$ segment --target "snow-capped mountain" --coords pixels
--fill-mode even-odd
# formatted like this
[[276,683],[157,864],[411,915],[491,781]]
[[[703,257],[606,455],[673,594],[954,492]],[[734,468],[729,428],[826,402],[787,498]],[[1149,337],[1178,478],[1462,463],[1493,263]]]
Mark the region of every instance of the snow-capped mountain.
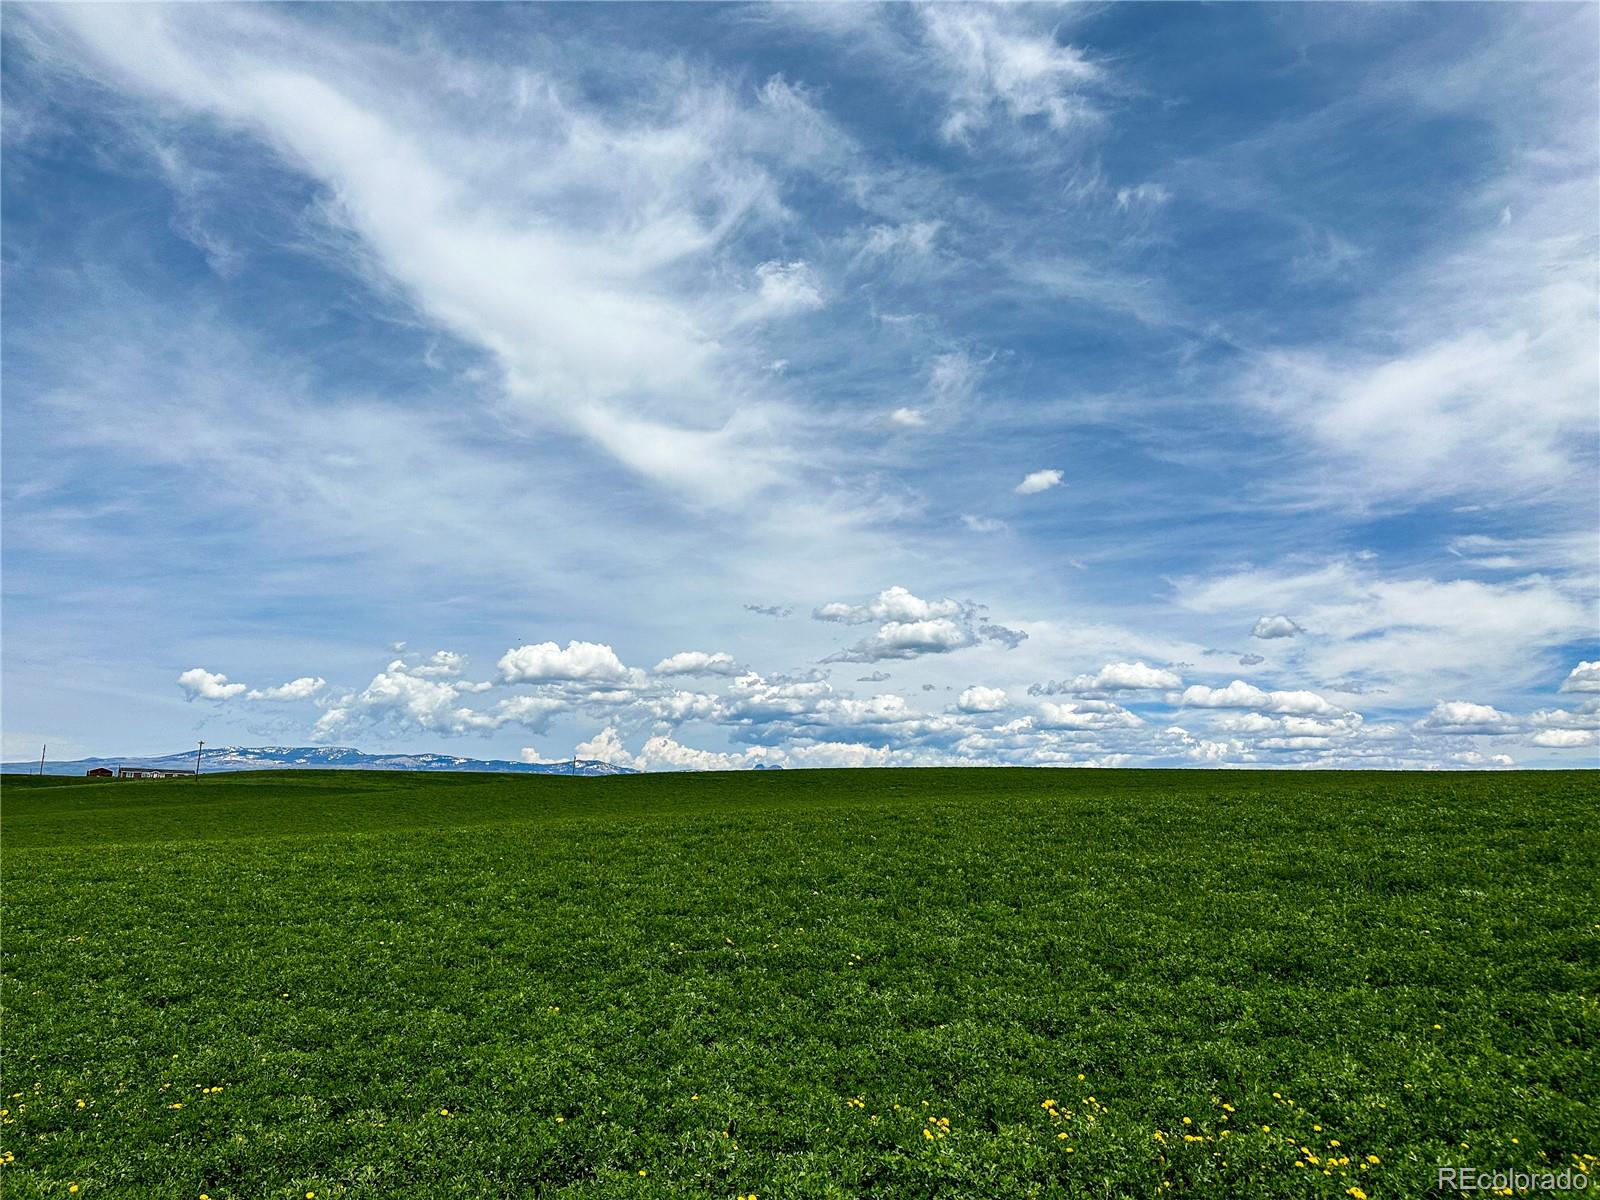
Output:
[[[553,763],[528,763],[504,760],[482,760],[438,754],[367,754],[352,748],[326,747],[217,747],[204,749],[201,760],[201,774],[239,771],[293,769],[321,769],[484,772],[504,772],[595,776],[637,773],[599,760],[581,760]],[[53,775],[82,775],[96,767],[139,767],[193,771],[196,759],[194,750],[163,755],[45,761],[43,773]],[[39,762],[0,762],[0,773],[27,774],[39,771]]]

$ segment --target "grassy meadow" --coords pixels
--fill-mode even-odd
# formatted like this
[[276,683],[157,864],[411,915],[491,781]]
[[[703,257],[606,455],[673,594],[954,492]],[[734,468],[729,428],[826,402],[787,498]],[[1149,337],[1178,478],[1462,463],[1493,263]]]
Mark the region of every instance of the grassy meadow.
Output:
[[132,783],[6,777],[3,791],[4,999],[0,1183],[6,1196],[267,1200],[468,1197],[1415,1197],[1432,1194],[1435,1167],[1593,1168],[1600,1177],[1600,808],[1592,775],[970,770],[785,772],[600,778],[285,772]]

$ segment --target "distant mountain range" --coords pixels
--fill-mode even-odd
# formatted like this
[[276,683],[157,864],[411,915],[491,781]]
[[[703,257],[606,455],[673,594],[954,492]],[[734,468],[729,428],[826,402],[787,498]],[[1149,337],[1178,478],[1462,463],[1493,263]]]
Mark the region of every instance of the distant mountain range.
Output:
[[[528,763],[504,760],[482,760],[436,754],[367,754],[352,748],[320,747],[220,747],[204,749],[201,761],[201,774],[261,770],[327,769],[415,771],[498,772],[595,776],[638,773],[603,761],[583,759],[556,763]],[[194,750],[163,755],[45,761],[45,775],[84,775],[94,767],[138,767],[192,771],[196,765]],[[31,774],[39,771],[39,762],[0,762],[0,774]]]

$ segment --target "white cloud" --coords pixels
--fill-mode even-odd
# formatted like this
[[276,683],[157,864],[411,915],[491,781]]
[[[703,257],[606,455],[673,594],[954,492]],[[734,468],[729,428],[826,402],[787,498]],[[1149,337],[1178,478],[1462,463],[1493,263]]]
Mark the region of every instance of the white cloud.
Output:
[[1515,766],[1515,761],[1510,755],[1502,754],[1486,755],[1474,749],[1457,753],[1451,756],[1451,760],[1468,767],[1509,768]]
[[1563,692],[1600,692],[1600,660],[1594,661],[1581,661],[1571,670],[1559,689]]
[[964,606],[955,600],[925,601],[901,586],[895,585],[884,590],[868,605],[852,605],[842,602],[830,602],[814,610],[813,615],[816,620],[857,624],[875,621],[916,622],[939,618],[960,616],[964,611]]
[[570,709],[571,705],[564,699],[555,697],[522,695],[504,699],[495,706],[492,719],[498,724],[515,724],[535,732],[542,732],[548,729],[554,718]]
[[202,699],[216,701],[226,701],[247,692],[246,684],[239,683],[229,683],[226,674],[208,672],[202,668],[197,667],[185,671],[179,675],[177,682],[184,691],[188,700]]
[[1094,119],[1098,112],[1084,92],[1102,81],[1105,72],[1076,48],[1058,43],[1050,31],[1036,29],[1028,23],[1029,10],[984,6],[932,5],[916,10],[922,22],[931,63],[942,73],[948,92],[948,110],[940,131],[945,140],[967,144],[1000,114],[1017,123],[1039,118],[1057,132]]
[[1593,633],[1591,586],[1584,577],[1551,572],[1507,580],[1408,578],[1383,573],[1373,561],[1343,557],[1320,564],[1248,569],[1177,581],[1175,599],[1181,608],[1245,623],[1264,611],[1292,611],[1319,635],[1297,646],[1297,670],[1321,680],[1358,679],[1384,687],[1389,704],[1426,704],[1490,676],[1506,689],[1535,686],[1547,677],[1549,656],[1556,648]]
[[1119,188],[1116,194],[1116,206],[1123,211],[1158,208],[1169,202],[1171,198],[1170,192],[1164,185],[1154,182],[1145,182],[1134,186]]
[[320,186],[324,202],[309,210],[337,231],[322,243],[409,300],[433,323],[492,357],[503,387],[502,414],[522,437],[555,428],[580,435],[632,470],[668,487],[720,502],[733,501],[782,478],[786,408],[755,382],[764,374],[738,334],[753,302],[761,316],[815,309],[823,301],[813,268],[800,260],[755,263],[756,297],[741,306],[719,281],[740,248],[736,234],[787,218],[773,159],[794,175],[837,164],[849,145],[800,90],[776,78],[750,93],[663,68],[636,81],[649,95],[602,114],[556,77],[519,64],[463,63],[431,47],[382,51],[269,11],[89,10],[48,14],[36,23],[101,81],[252,137]]
[[280,701],[284,702],[305,700],[313,697],[326,686],[326,681],[320,677],[304,676],[278,686],[259,690],[251,690],[246,697],[251,700]]
[[876,225],[869,230],[861,251],[863,256],[903,258],[924,258],[933,252],[942,222],[935,220],[905,222],[897,225]]
[[1058,469],[1042,469],[1030,473],[1013,489],[1019,495],[1030,495],[1037,494],[1062,484],[1063,472]]
[[854,662],[866,663],[892,659],[905,659],[927,654],[945,653],[976,644],[978,637],[971,629],[954,620],[942,617],[925,620],[901,622],[895,621],[886,622],[869,638],[848,649],[829,656],[823,661]]
[[607,726],[592,739],[579,743],[574,750],[574,758],[582,760],[598,760],[618,766],[633,766],[633,755],[626,750],[617,731],[614,727]]
[[708,693],[678,690],[669,695],[653,697],[646,702],[651,715],[656,721],[676,726],[686,722],[710,720],[720,716],[723,710],[722,697]]
[[732,656],[724,652],[682,651],[657,663],[653,670],[656,675],[714,675],[733,676],[743,673],[743,668],[736,663]]
[[496,717],[460,704],[460,690],[456,684],[415,674],[402,660],[394,660],[361,691],[344,697],[323,712],[312,732],[315,740],[326,741],[353,727],[364,725],[388,725],[402,730],[415,729],[450,735],[491,731],[501,723]]
[[1563,749],[1596,745],[1600,740],[1600,734],[1593,730],[1563,729],[1546,729],[1535,734],[1530,740],[1531,744],[1543,747]]
[[1425,732],[1456,735],[1505,734],[1519,732],[1522,724],[1514,717],[1491,706],[1463,701],[1450,701],[1437,703],[1429,714],[1416,723],[1415,728]]
[[1283,614],[1263,616],[1256,621],[1252,631],[1252,637],[1266,640],[1273,639],[1290,638],[1303,631],[1299,625]]
[[502,679],[509,684],[566,681],[624,682],[630,678],[630,673],[609,645],[579,641],[570,641],[564,650],[555,642],[526,645],[507,651],[498,663]]
[[1109,663],[1093,675],[1083,674],[1073,678],[1066,690],[1083,693],[1154,689],[1171,690],[1183,687],[1181,677],[1173,671],[1147,666],[1143,661],[1131,663]]
[[1008,698],[1004,689],[975,685],[962,690],[957,701],[957,708],[963,713],[987,713],[1001,711],[1008,706]]
[[1039,716],[1036,723],[1040,729],[1082,729],[1087,730],[1138,727],[1144,723],[1137,715],[1118,705],[1105,701],[1084,700],[1064,703],[1042,702],[1039,706]]
[[786,756],[781,752],[751,748],[739,753],[714,752],[687,746],[665,736],[657,735],[648,739],[630,764],[637,769],[647,771],[723,771],[748,769],[759,763],[780,761]]
[[1224,688],[1214,688],[1204,685],[1192,685],[1183,691],[1177,702],[1180,706],[1208,708],[1241,708],[1267,712],[1312,715],[1337,715],[1346,711],[1311,691],[1265,691],[1242,680],[1234,680]]
[[927,425],[927,418],[920,410],[907,407],[900,407],[891,412],[889,419],[892,424],[907,428],[921,428]]
[[812,311],[822,307],[824,303],[815,271],[804,261],[785,262],[770,261],[760,264],[755,270],[759,282],[757,312],[762,316]]
[[426,678],[457,678],[465,668],[465,656],[454,652],[441,650],[436,652],[421,664],[411,668],[409,673]]
[[963,513],[960,517],[962,524],[972,532],[983,534],[992,534],[1002,532],[1009,528],[1005,521],[995,518]]

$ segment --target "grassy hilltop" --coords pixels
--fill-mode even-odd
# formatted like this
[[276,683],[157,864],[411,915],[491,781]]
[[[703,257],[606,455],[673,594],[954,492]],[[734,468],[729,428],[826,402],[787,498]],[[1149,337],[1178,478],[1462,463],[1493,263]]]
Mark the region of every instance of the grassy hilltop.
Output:
[[593,778],[271,772],[163,782],[4,780],[4,1087],[0,1179],[5,1195],[253,1200],[540,1196],[849,1197],[1415,1197],[1429,1193],[1437,1165],[1561,1169],[1600,1151],[1600,880],[1592,774],[1428,775],[922,770]]

